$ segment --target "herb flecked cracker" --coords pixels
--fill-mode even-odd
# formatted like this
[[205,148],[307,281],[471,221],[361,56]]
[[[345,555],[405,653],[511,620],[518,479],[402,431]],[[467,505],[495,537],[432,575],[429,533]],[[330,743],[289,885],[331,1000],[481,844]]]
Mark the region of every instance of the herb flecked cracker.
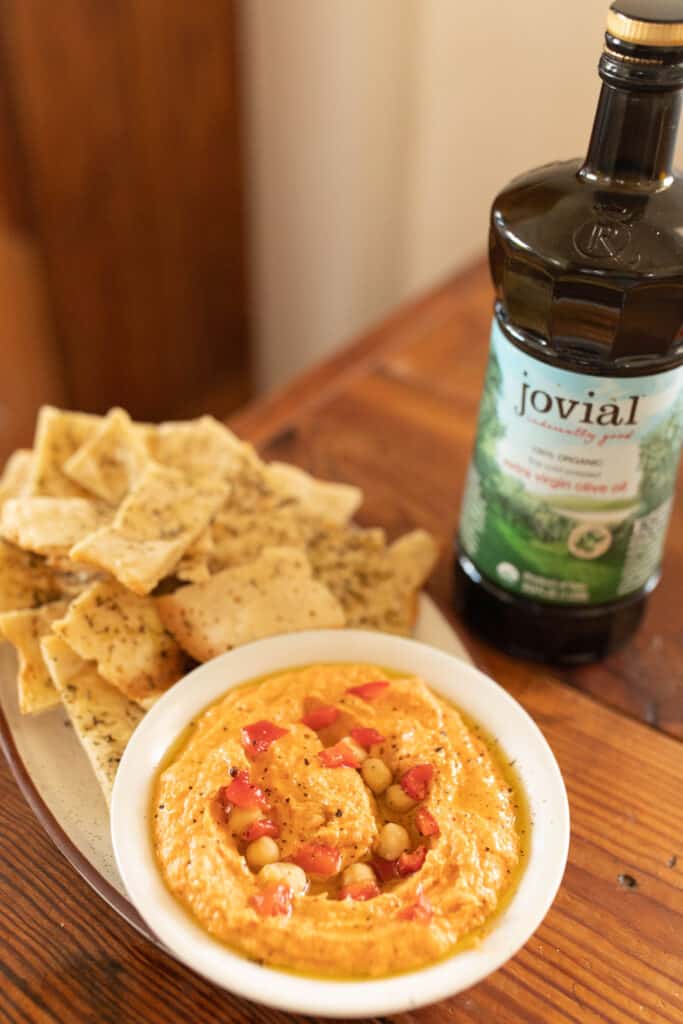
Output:
[[59,637],[52,635],[42,640],[42,652],[52,680],[61,698],[75,732],[91,764],[108,805],[111,801],[111,793],[118,766],[126,746],[144,713],[140,707],[100,677],[94,664],[83,660]]
[[43,406],[39,412],[34,443],[34,456],[26,491],[28,495],[60,497],[88,497],[88,492],[64,473],[63,467],[68,458],[89,439],[100,421],[100,417],[87,414],[60,410],[50,406]]
[[204,477],[215,479],[231,479],[244,464],[260,462],[251,445],[241,440],[220,422],[207,415],[195,420],[178,422],[164,422],[157,427],[150,439],[151,452],[157,462],[181,471],[194,480]]
[[252,462],[241,466],[232,478],[230,495],[206,532],[184,555],[175,571],[178,579],[200,582],[216,572],[245,564],[257,558],[266,547],[281,546],[304,548],[311,537],[327,524],[346,518],[362,499],[362,493],[356,488],[319,481],[293,466],[291,476],[282,464],[266,464]]
[[182,472],[151,463],[135,487],[120,505],[112,524],[93,533],[70,550],[72,560],[96,566],[109,572],[133,592],[143,595],[151,592],[160,580],[171,573],[184,552],[203,531],[224,501],[229,489],[227,483],[204,479],[192,484]]
[[59,597],[61,593],[61,588],[55,574],[42,558],[8,543],[0,539],[0,612],[35,608]]
[[413,531],[388,546],[382,529],[361,530],[350,527],[321,530],[310,542],[307,549],[315,578],[324,583],[337,598],[344,609],[348,626],[375,629],[409,635],[415,624],[419,589],[429,575],[438,557],[438,548],[431,535],[422,530]]
[[112,518],[114,512],[108,507],[82,497],[56,497],[39,496],[14,498],[5,501],[0,514],[0,532],[3,537],[25,550],[53,558],[67,559],[72,547]]
[[267,464],[265,471],[267,481],[274,489],[297,499],[308,514],[318,517],[324,521],[339,524],[345,524],[351,519],[362,503],[363,495],[362,490],[352,485],[317,479],[297,466],[275,461]]
[[342,607],[327,588],[312,578],[310,565],[304,552],[295,548],[269,548],[256,560],[244,566],[219,572],[206,582],[182,587],[176,593],[156,599],[162,620],[181,646],[199,661],[205,661],[237,646],[269,635],[312,629],[343,626],[345,621]]
[[149,460],[149,454],[143,431],[134,424],[123,409],[113,408],[97,426],[88,439],[64,462],[63,471],[72,480],[101,499],[112,504],[118,504],[125,496],[141,474]]
[[136,595],[113,580],[102,580],[94,583],[72,602],[64,618],[53,624],[53,632],[64,640],[82,659],[94,661],[101,676],[132,700],[147,708],[171,685],[183,675],[187,658],[164,627],[153,599]]
[[29,449],[18,449],[8,458],[0,478],[0,510],[7,499],[21,496],[28,485],[33,465],[33,452]]
[[41,639],[50,633],[52,623],[66,612],[67,602],[57,601],[45,605],[38,609],[6,612],[0,616],[0,635],[14,646],[18,656],[18,695],[21,714],[39,713],[59,704],[59,696],[52,682],[44,661],[40,645]]

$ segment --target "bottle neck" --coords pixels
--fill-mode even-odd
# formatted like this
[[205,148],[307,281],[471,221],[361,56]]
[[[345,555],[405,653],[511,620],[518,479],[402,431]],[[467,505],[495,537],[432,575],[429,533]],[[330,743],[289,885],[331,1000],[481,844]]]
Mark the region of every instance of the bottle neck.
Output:
[[585,179],[649,191],[667,187],[673,179],[672,166],[681,105],[681,93],[679,89],[655,90],[639,90],[603,82],[587,157],[580,173]]

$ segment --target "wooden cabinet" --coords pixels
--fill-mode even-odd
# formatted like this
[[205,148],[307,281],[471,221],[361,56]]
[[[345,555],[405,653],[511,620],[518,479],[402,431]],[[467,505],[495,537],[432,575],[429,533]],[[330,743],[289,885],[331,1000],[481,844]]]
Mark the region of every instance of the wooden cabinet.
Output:
[[0,12],[0,457],[19,442],[28,441],[36,406],[45,399],[100,413],[113,404],[125,405],[137,418],[160,419],[204,410],[225,414],[250,395],[249,356],[244,279],[243,209],[235,4],[230,0],[59,0],[5,0]]

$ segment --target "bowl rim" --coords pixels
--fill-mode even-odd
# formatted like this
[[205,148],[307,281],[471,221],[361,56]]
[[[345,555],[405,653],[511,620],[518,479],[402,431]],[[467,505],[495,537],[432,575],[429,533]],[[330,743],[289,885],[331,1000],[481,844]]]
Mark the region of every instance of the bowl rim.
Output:
[[[569,804],[560,769],[542,732],[521,705],[495,681],[470,664],[425,643],[396,635],[360,630],[321,630],[268,637],[237,648],[194,669],[161,697],[139,724],[125,751],[114,784],[111,809],[111,836],[116,862],[129,897],[152,931],[175,957],[221,987],[247,999],[288,1012],[348,1019],[406,1011],[452,996],[482,980],[516,954],[537,929],[552,904],[564,874],[570,839]],[[235,686],[265,674],[314,663],[350,663],[363,661],[421,676],[434,691],[451,700],[496,739],[502,755],[512,759],[529,806],[530,846],[524,870],[512,898],[479,945],[417,970],[378,979],[340,980],[317,978],[256,964],[213,938],[187,912],[165,886],[152,848],[150,816],[153,784],[161,761],[192,719]]]

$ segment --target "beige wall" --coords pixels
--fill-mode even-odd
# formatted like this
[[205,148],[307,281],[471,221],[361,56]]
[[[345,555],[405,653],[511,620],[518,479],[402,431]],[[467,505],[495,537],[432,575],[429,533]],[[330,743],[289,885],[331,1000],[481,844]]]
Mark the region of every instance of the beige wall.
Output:
[[399,303],[430,286],[485,249],[489,205],[496,191],[517,173],[544,162],[582,154],[587,144],[599,82],[596,69],[608,0],[515,0],[476,0],[475,4],[454,0],[243,0],[242,19],[248,142],[252,291],[260,385],[270,389],[344,342]]

